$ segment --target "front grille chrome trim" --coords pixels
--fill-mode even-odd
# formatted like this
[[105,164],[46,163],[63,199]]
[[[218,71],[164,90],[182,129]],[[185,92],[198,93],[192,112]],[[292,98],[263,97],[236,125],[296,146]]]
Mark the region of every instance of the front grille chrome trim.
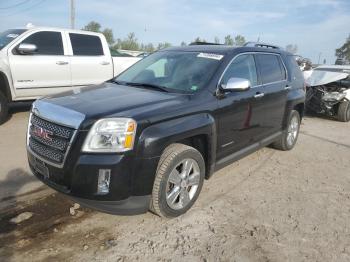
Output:
[[[30,154],[47,164],[58,168],[63,168],[72,145],[75,140],[78,130],[74,129],[71,137],[69,141],[65,153],[64,151],[63,159],[61,163],[56,163],[40,155],[32,150],[30,146],[30,140],[31,134],[30,136],[30,131],[32,124],[32,119],[33,115],[40,118],[42,117],[35,114],[36,113],[31,112],[30,114],[28,126],[27,137],[27,149]],[[56,125],[61,125],[47,119],[42,119]],[[33,137],[32,140],[36,141]],[[68,127],[71,128],[73,127]]]

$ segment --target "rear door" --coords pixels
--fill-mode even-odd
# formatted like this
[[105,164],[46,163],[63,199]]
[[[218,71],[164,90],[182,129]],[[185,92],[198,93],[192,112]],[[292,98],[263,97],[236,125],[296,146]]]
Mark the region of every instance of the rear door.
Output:
[[255,55],[262,86],[257,90],[261,97],[256,97],[256,110],[261,111],[259,121],[260,127],[260,131],[256,138],[258,141],[273,134],[282,129],[282,124],[286,107],[287,96],[289,88],[287,81],[287,74],[286,69],[279,54],[270,54],[264,53]]
[[112,58],[110,55],[107,44],[104,45],[104,43],[100,37],[96,35],[92,35],[76,33],[67,33],[71,43],[72,53],[71,60],[72,82],[73,86],[83,86],[95,84],[99,84],[112,78],[113,76],[113,69]]
[[44,95],[54,92],[58,92],[60,87],[70,87],[71,83],[70,60],[69,56],[65,56],[65,51],[62,33],[58,31],[43,31],[39,32],[34,32],[19,43],[32,44],[37,45],[37,52],[29,55],[20,55],[16,50],[17,45],[9,51],[9,61],[15,89],[20,97],[20,93],[28,95],[28,91],[33,95],[39,94]]

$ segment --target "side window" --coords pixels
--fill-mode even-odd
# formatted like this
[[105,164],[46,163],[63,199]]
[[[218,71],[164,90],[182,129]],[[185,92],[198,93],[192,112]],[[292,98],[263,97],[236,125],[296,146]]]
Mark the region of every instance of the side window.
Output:
[[292,79],[303,79],[303,75],[298,64],[297,63],[294,56],[290,55],[288,56],[287,57],[287,61],[289,64],[289,68]]
[[70,33],[69,35],[72,46],[73,51],[73,55],[80,56],[100,56],[104,55],[101,40],[98,36],[80,34]]
[[285,76],[283,75],[279,59],[280,58],[276,55],[264,54],[259,54],[257,55],[256,55],[261,75],[262,83],[265,84],[280,81],[285,79]]
[[285,67],[282,61],[282,58],[280,57],[278,57],[278,59],[280,67],[282,74],[282,80],[286,80],[287,78],[287,72]]
[[38,32],[33,34],[24,40],[23,39],[22,43],[29,44],[33,44],[37,46],[37,52],[34,53],[37,55],[64,55],[64,51],[63,47],[62,36],[60,32],[56,32],[45,31],[41,32]]
[[241,55],[234,59],[232,63],[229,66],[224,74],[221,83],[222,84],[226,85],[229,79],[234,77],[248,79],[251,83],[252,87],[258,85],[257,76],[255,61],[253,55],[248,54],[246,55]]

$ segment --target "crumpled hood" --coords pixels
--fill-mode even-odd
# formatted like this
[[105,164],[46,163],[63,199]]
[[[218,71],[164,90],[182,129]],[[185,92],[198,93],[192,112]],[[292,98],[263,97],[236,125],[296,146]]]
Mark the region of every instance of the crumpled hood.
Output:
[[77,112],[85,116],[84,119],[98,119],[102,117],[122,116],[135,118],[137,120],[138,117],[144,118],[146,113],[152,111],[157,111],[158,114],[173,110],[184,104],[184,102],[188,101],[187,95],[172,93],[161,92],[159,91],[115,84],[109,82],[96,86],[74,89],[71,91],[43,98],[41,101],[46,104],[50,104],[58,110],[59,107],[67,111],[67,110]]
[[330,71],[323,71],[313,70],[312,74],[306,79],[306,83],[310,86],[319,86],[324,85],[341,80],[345,79],[350,75],[347,73],[336,72]]

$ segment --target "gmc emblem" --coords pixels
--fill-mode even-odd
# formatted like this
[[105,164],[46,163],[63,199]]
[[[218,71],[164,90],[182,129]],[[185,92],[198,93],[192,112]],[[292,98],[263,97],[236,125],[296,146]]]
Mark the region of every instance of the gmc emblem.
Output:
[[33,131],[32,131],[34,135],[43,139],[43,140],[52,141],[51,135],[53,135],[53,133],[52,132],[37,126],[33,126]]

